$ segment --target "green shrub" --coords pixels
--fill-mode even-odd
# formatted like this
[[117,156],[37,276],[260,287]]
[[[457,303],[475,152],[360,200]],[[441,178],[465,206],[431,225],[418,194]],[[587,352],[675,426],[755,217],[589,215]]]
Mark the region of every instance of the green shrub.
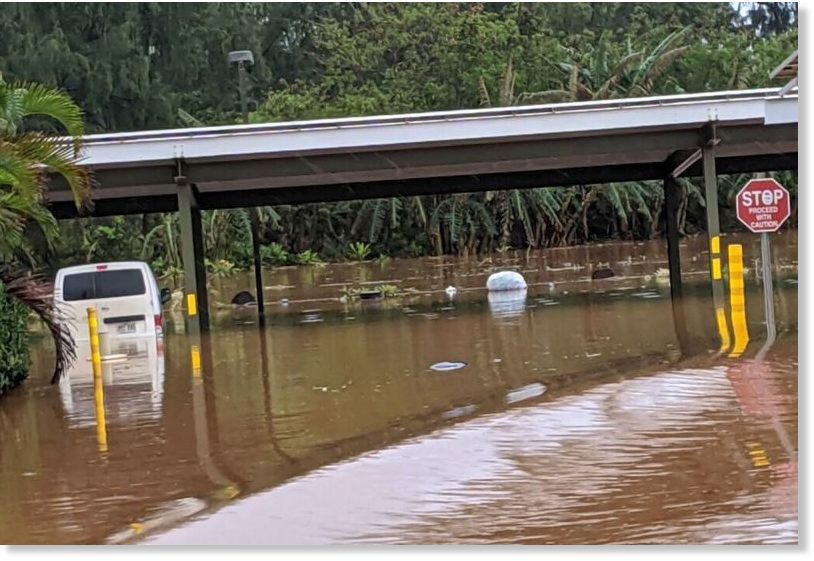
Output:
[[288,251],[280,244],[276,242],[270,243],[272,244],[260,246],[260,253],[263,264],[268,264],[282,266],[289,264],[291,261],[291,257]]
[[296,255],[296,263],[300,265],[311,265],[318,264],[322,262],[319,254],[309,249],[301,252]]
[[4,285],[0,281],[0,396],[9,391],[27,377],[30,361],[28,346],[27,321],[27,312],[21,304],[6,294]]
[[212,261],[205,259],[206,271],[217,278],[226,278],[232,276],[237,270],[234,263],[225,259],[220,259]]
[[366,260],[370,256],[371,252],[371,246],[364,242],[355,242],[350,244],[347,253],[347,257],[352,260],[361,262]]

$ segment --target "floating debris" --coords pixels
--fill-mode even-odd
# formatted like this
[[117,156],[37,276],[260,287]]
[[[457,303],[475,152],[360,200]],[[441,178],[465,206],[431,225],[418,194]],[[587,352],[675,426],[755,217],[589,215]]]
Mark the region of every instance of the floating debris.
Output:
[[459,361],[445,361],[437,363],[430,366],[431,370],[440,372],[444,372],[456,370],[466,367],[467,363]]
[[612,269],[606,267],[602,267],[604,268],[599,268],[594,271],[591,276],[591,280],[599,280],[614,277],[615,275]]
[[470,415],[475,413],[477,409],[477,405],[468,405],[459,407],[446,411],[440,415],[442,419],[452,419]]
[[305,313],[303,317],[299,323],[319,323],[325,321],[319,314],[315,313]]
[[541,396],[546,391],[546,387],[540,383],[533,383],[511,391],[506,394],[505,401],[507,404],[511,404]]
[[527,284],[523,276],[519,273],[512,271],[500,271],[490,275],[487,280],[487,289],[490,291],[508,291],[523,290],[527,289]]

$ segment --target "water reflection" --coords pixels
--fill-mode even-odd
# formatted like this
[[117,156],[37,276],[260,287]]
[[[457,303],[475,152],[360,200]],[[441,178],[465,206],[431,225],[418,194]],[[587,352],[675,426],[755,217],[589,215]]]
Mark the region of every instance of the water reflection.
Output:
[[526,289],[519,290],[488,292],[488,300],[490,311],[495,318],[510,318],[519,316],[524,312],[526,304],[527,293]]
[[[315,473],[223,509],[210,517],[150,539],[148,543],[169,544],[496,543],[648,543],[715,541],[796,542],[796,511],[775,512],[766,508],[765,495],[778,492],[777,487],[741,465],[745,456],[737,443],[747,439],[751,428],[738,420],[731,407],[734,397],[727,380],[727,367],[697,367],[678,369],[594,387],[574,395],[557,395],[543,407],[519,408],[510,413],[475,419]],[[731,531],[743,520],[739,533]]]
[[[165,370],[163,338],[138,336],[118,338],[110,346],[102,365],[102,378],[106,395],[105,401],[108,421],[119,423],[137,422],[141,420],[161,418],[162,410]],[[80,341],[77,346],[77,359],[59,383],[59,393],[70,426],[79,428],[96,424],[94,384],[89,341]]]

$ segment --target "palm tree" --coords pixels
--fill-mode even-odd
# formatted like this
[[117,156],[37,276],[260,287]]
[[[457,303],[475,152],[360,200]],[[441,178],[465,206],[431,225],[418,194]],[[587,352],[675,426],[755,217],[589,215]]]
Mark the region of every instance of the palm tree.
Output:
[[[558,65],[567,74],[567,82],[559,89],[526,94],[525,99],[540,101],[582,101],[651,95],[667,69],[685,54],[689,47],[683,44],[692,28],[685,27],[667,35],[650,50],[643,49],[635,50],[629,42],[622,53],[612,52],[616,44],[608,33],[602,35],[594,48],[586,53],[580,61],[563,62]],[[597,201],[605,201],[614,211],[614,227],[624,234],[630,227],[629,220],[644,219],[650,229],[650,236],[654,234],[663,201],[660,190],[644,183],[627,183],[602,186],[591,186],[585,193],[580,206],[580,217],[584,238],[588,237],[588,213]],[[663,33],[662,29],[656,28],[649,35],[654,37]],[[642,42],[647,43],[651,37],[643,37]]]
[[[366,228],[367,240],[373,245],[385,237],[387,229],[391,232],[396,230],[401,226],[404,219],[409,216],[415,216],[419,225],[426,230],[429,224],[428,215],[423,201],[420,196],[394,197],[383,199],[369,199],[362,202],[350,229],[351,235],[358,235]],[[412,207],[413,215],[405,213],[405,207]]]
[[[558,89],[523,95],[538,101],[580,101],[610,99],[651,95],[660,79],[671,65],[685,54],[690,47],[682,44],[692,29],[688,26],[668,34],[649,51],[643,50],[634,50],[629,41],[622,53],[611,52],[619,44],[606,32],[598,40],[595,48],[586,52],[579,61],[561,62],[558,66],[566,73],[567,81]],[[662,28],[656,28],[648,35],[655,36],[663,33]],[[645,42],[650,38],[644,37],[641,42]]]
[[[37,84],[22,82],[8,84],[0,73],[0,281],[6,286],[7,292],[37,314],[46,324],[54,338],[57,355],[52,381],[57,381],[75,358],[74,341],[59,327],[58,318],[52,304],[52,292],[50,287],[41,277],[33,275],[28,271],[38,262],[30,240],[31,228],[38,230],[50,248],[57,235],[55,219],[44,205],[43,194],[46,187],[49,170],[63,177],[73,193],[77,208],[84,211],[90,204],[90,175],[77,162],[84,132],[84,124],[81,110],[66,93]],[[45,118],[55,123],[73,139],[67,141],[56,133],[30,130],[31,117]]]
[[[445,236],[449,250],[465,256],[475,254],[479,250],[477,246],[479,240],[487,244],[496,233],[494,222],[483,202],[469,194],[456,194],[443,199],[435,208],[430,218],[429,225],[430,230],[441,232],[442,240]],[[442,235],[445,229],[446,236]]]

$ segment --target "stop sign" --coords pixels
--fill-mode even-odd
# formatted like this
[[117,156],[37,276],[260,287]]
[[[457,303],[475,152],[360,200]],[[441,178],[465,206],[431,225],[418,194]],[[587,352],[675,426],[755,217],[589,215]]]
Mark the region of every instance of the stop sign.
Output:
[[779,183],[775,180],[770,178],[763,178],[749,180],[737,195],[736,203],[738,219],[753,233],[776,232],[790,216],[791,209],[789,192]]

